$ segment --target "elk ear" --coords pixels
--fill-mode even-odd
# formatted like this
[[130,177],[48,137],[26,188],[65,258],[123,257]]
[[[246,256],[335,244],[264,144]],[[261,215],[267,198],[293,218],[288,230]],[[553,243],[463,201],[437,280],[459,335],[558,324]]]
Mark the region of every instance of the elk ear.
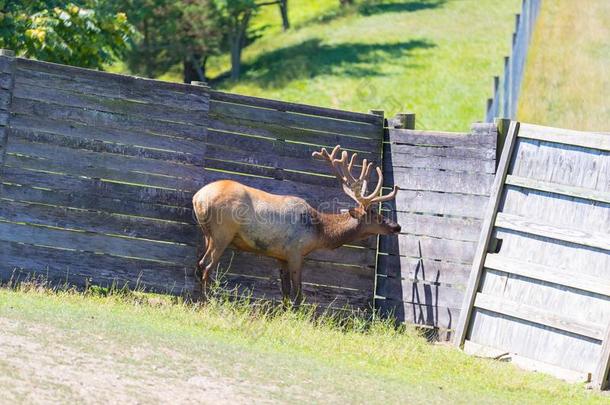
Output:
[[356,219],[358,219],[362,217],[365,213],[365,211],[360,207],[356,207],[349,209],[349,212],[350,216]]

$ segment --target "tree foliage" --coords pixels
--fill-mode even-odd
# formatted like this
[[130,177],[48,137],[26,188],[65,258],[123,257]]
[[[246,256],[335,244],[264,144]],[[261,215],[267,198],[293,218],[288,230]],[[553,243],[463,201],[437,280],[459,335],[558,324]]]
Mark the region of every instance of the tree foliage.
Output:
[[100,11],[95,2],[68,3],[50,0],[18,1],[0,1],[0,47],[14,50],[19,55],[59,63],[100,69],[104,64],[124,55],[128,39],[132,32],[125,13],[105,13]]

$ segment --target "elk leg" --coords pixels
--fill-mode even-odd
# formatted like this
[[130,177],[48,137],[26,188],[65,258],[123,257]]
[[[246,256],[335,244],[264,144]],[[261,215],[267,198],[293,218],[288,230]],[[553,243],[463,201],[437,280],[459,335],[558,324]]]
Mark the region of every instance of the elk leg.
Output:
[[290,273],[291,285],[291,290],[290,295],[293,302],[295,306],[299,306],[303,302],[302,287],[302,280],[301,275],[303,259],[300,255],[299,257],[292,258],[288,260],[288,268]]
[[204,246],[202,250],[204,253],[199,256],[196,268],[195,275],[201,274],[202,275],[203,274],[205,261],[206,259],[209,255],[210,238],[206,235],[204,235]]
[[290,274],[287,263],[281,260],[280,276],[281,280],[281,291],[284,301],[287,302],[290,298],[291,283]]
[[207,283],[209,278],[210,271],[214,269],[218,264],[222,255],[226,249],[233,238],[233,236],[226,234],[221,234],[216,237],[211,235],[209,238],[209,251],[205,254],[206,259],[209,253],[210,262],[205,268],[202,278],[202,283],[204,287],[207,287]]

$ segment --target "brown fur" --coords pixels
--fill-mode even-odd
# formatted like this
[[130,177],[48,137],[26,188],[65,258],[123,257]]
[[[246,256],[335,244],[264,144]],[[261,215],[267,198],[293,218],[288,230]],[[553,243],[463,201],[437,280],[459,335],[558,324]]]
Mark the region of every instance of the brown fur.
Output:
[[334,249],[344,244],[369,237],[376,234],[388,234],[400,231],[400,226],[372,210],[361,207],[352,208],[349,212],[336,214],[319,212],[299,197],[275,195],[228,180],[222,180],[206,185],[193,196],[193,204],[195,213],[204,235],[206,250],[198,264],[202,272],[202,282],[205,286],[209,278],[210,271],[215,268],[225,249],[231,244],[238,249],[279,259],[281,267],[282,293],[285,298],[292,298],[297,304],[302,300],[301,285],[301,274],[303,258],[313,251],[319,249]]

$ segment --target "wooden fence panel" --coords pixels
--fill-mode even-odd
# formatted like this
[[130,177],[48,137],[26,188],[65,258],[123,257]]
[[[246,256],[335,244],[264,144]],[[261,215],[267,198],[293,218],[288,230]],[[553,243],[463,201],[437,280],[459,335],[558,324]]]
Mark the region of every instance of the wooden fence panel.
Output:
[[388,187],[395,183],[401,188],[395,201],[383,204],[384,211],[401,224],[403,232],[396,236],[380,237],[377,286],[377,306],[385,313],[392,313],[398,320],[442,329],[441,337],[448,338],[458,319],[468,276],[482,224],[482,216],[487,203],[496,167],[496,147],[498,132],[494,124],[474,124],[470,133],[450,133],[408,130],[389,128],[384,148],[384,178]]
[[563,378],[584,381],[592,377],[598,387],[606,386],[608,380],[610,309],[610,195],[610,139],[608,135],[564,130],[525,124],[512,123],[494,187],[492,202],[487,212],[457,332],[456,344],[463,345],[467,352],[479,354],[497,351],[516,353],[515,362],[526,367],[548,372]]
[[138,286],[163,292],[182,293],[195,291],[198,287],[193,275],[196,252],[197,231],[192,219],[191,196],[203,184],[209,101],[209,90],[204,87],[166,83],[17,58],[0,57],[4,66],[10,66],[10,85],[3,86],[2,93],[10,98],[3,106],[9,114],[3,132],[0,200],[0,249],[3,259],[0,272],[3,280],[33,272],[46,276],[50,281],[82,285],[90,283]]
[[[207,87],[161,82],[0,55],[0,251],[2,258],[0,277],[4,280],[34,271],[53,281],[81,285],[89,283],[139,286],[163,292],[192,293],[199,289],[193,273],[202,238],[193,218],[191,196],[206,183],[221,179],[233,179],[268,192],[301,196],[314,206],[333,211],[351,205],[324,162],[312,159],[311,153],[323,146],[341,145],[379,163],[384,117],[210,91]],[[372,308],[377,241],[373,238],[331,251],[314,252],[307,258],[303,277],[308,301],[325,306]],[[279,298],[277,263],[271,259],[228,250],[221,264],[228,285],[253,291],[255,297]]]

